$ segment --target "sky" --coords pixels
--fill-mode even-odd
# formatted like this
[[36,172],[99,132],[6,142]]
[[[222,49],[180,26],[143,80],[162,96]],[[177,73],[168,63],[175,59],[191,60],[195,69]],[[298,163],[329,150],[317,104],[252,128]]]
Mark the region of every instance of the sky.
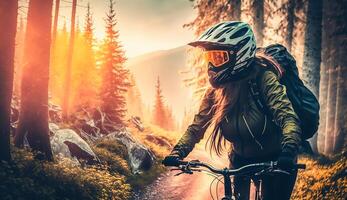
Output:
[[[185,44],[194,39],[193,31],[187,28],[183,28],[183,24],[189,23],[194,19],[195,11],[193,8],[193,3],[188,0],[116,0],[115,9],[118,22],[117,27],[120,33],[120,40],[125,50],[127,57],[132,57],[153,51],[174,48]],[[100,39],[104,36],[105,25],[104,18],[108,10],[109,0],[78,0],[77,19],[78,24],[83,28],[86,12],[86,6],[89,2],[93,13],[95,33],[96,37]],[[61,28],[65,22],[68,28],[71,14],[71,0],[61,0],[60,6],[59,25]]]

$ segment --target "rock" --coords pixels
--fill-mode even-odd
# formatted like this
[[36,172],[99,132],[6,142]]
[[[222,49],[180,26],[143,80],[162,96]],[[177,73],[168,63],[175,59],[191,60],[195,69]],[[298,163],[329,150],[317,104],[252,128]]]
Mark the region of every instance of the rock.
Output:
[[60,129],[58,125],[54,123],[49,123],[50,136],[52,136]]
[[52,104],[53,103],[49,103],[48,107],[49,121],[54,122],[62,122],[62,110],[60,106]]
[[155,158],[155,156],[151,150],[131,136],[127,129],[123,129],[122,131],[114,132],[108,135],[107,137],[115,138],[116,139],[121,142],[127,147],[128,153],[128,161],[133,173],[138,173],[144,170],[149,170],[152,166],[154,162]]
[[70,129],[62,129],[56,130],[56,127],[53,125],[49,126],[54,133],[52,137],[51,138],[51,143],[52,151],[54,155],[61,156],[69,158],[74,161],[85,160],[88,164],[92,164],[98,162],[99,162],[99,160],[88,144],[74,131]]

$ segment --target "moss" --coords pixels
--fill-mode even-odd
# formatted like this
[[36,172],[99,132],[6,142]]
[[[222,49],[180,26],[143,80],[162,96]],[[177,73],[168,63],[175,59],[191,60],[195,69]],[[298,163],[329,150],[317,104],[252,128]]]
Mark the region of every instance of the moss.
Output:
[[0,192],[2,195],[1,199],[108,199],[121,200],[129,198],[131,189],[129,184],[126,183],[124,176],[114,174],[110,174],[108,170],[104,168],[87,167],[83,168],[74,165],[68,160],[64,160],[60,162],[45,162],[34,160],[32,154],[24,150],[20,150],[13,147],[13,160],[11,163],[3,162],[0,165]]
[[115,139],[101,139],[103,140],[96,141],[95,145],[93,146],[104,149],[112,153],[114,153],[121,157],[121,158],[126,159],[128,154],[126,146],[119,141]]
[[129,176],[131,173],[130,168],[126,160],[121,156],[115,152],[112,152],[106,149],[99,147],[93,147],[93,149],[96,154],[102,163],[106,166],[107,166],[109,171],[113,173],[118,173],[122,175]]
[[142,188],[147,185],[151,183],[161,174],[166,171],[166,168],[158,161],[154,163],[153,167],[149,170],[140,174],[134,174],[128,177],[128,182],[134,189],[138,189]]

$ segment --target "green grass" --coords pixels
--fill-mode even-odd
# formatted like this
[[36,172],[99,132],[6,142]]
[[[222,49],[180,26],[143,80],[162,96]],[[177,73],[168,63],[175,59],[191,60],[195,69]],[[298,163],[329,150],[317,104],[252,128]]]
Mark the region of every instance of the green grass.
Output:
[[46,162],[34,160],[33,155],[27,151],[12,147],[13,162],[8,163],[3,161],[0,165],[0,187],[1,199],[5,200],[18,199],[106,199],[123,200],[129,198],[131,192],[131,188],[124,176],[110,173],[105,167],[86,167],[82,168],[78,166],[74,166],[69,160],[65,160],[58,162]]

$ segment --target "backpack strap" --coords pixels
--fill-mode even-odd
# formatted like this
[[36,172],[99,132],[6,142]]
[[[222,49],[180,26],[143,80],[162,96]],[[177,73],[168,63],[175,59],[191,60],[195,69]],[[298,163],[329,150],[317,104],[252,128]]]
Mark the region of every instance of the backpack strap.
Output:
[[261,95],[260,83],[262,75],[266,70],[265,69],[261,71],[260,71],[258,75],[254,78],[249,80],[248,83],[250,93],[258,109],[268,116],[271,120],[273,118],[271,113],[265,101]]

